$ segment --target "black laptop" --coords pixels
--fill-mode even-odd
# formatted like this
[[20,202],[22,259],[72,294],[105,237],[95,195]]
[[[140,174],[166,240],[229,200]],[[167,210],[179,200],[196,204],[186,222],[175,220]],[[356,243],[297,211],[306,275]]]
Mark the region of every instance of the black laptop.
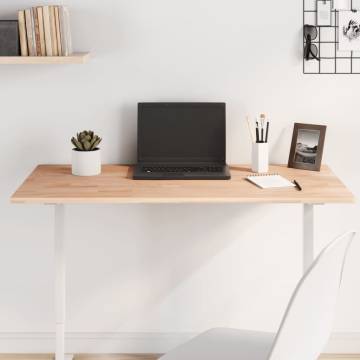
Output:
[[138,103],[138,163],[135,168],[133,179],[138,180],[186,179],[193,180],[230,180],[230,172],[226,162],[226,103]]

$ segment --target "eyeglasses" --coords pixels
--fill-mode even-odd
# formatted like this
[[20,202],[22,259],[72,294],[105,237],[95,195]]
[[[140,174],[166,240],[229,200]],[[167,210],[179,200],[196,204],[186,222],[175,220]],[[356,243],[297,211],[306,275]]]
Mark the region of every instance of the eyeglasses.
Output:
[[317,38],[318,34],[318,30],[317,30],[316,26],[310,25],[304,25],[304,37],[306,41],[306,43],[304,49],[304,57],[307,61],[310,60],[317,59],[315,60],[320,61],[319,57],[318,56],[318,46],[311,42],[313,41]]

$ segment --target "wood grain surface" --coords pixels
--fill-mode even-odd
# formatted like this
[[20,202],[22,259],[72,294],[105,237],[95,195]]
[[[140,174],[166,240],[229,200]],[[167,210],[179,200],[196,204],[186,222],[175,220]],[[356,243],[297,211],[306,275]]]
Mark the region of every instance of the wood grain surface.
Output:
[[84,64],[88,61],[90,57],[90,53],[74,53],[68,56],[4,56],[0,57],[0,65],[27,65],[48,64]]
[[299,191],[293,188],[263,190],[253,185],[244,178],[252,172],[248,166],[237,165],[231,166],[232,179],[228,181],[218,180],[213,181],[207,180],[196,181],[192,180],[132,180],[133,167],[126,165],[103,165],[101,175],[92,177],[76,177],[71,174],[71,165],[39,165],[18,189],[11,198],[11,203],[77,204],[89,203],[100,204],[159,203],[307,203],[311,204],[334,203],[353,203],[355,199],[353,195],[327,166],[323,166],[321,172],[315,172],[288,168],[284,165],[271,166],[270,173],[279,173],[291,181],[295,179],[302,185],[303,191]]

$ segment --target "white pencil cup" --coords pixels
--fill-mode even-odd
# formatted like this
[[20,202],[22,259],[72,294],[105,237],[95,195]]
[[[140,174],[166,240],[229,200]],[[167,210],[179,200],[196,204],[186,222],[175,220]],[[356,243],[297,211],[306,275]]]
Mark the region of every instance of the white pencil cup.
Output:
[[269,148],[268,143],[253,143],[252,148],[252,171],[256,173],[267,173],[269,169]]

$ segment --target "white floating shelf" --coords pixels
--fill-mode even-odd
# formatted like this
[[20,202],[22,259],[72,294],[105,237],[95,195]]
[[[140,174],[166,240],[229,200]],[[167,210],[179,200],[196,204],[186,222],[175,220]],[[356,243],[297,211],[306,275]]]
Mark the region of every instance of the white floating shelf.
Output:
[[5,65],[5,64],[9,65],[14,64],[18,65],[27,64],[84,64],[88,61],[90,57],[90,53],[73,53],[72,55],[66,56],[50,56],[46,57],[40,56],[33,57],[27,56],[0,56],[0,65]]

